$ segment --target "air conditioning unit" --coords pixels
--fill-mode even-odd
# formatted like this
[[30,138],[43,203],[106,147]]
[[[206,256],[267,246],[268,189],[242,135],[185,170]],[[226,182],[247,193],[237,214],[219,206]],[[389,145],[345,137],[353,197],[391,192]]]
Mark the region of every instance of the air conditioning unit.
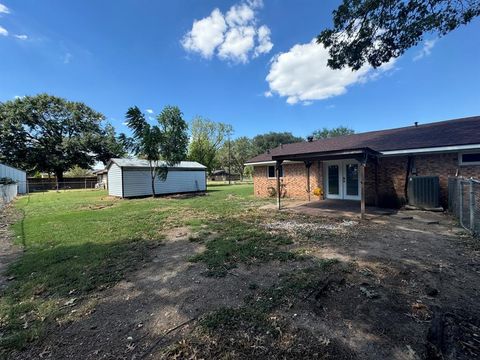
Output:
[[424,208],[438,208],[440,205],[440,193],[439,176],[412,176],[409,178],[408,189],[408,204],[414,206]]

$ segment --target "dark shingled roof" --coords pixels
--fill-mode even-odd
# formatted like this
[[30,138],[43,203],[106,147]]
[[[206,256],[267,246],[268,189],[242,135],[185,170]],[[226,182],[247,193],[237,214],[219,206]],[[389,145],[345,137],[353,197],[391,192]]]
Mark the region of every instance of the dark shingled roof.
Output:
[[480,144],[480,116],[457,119],[406,127],[361,133],[318,140],[310,142],[302,142],[283,145],[273,149],[268,153],[261,154],[247,161],[249,163],[268,161],[272,161],[272,156],[284,156],[356,149],[368,148],[380,152],[387,151],[462,145],[475,144]]

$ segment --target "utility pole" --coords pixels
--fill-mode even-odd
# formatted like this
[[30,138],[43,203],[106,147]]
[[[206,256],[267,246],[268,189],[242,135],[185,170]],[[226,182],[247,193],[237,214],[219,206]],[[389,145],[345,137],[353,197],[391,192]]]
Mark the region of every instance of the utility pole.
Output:
[[231,133],[229,130],[228,135],[228,182],[230,186],[231,184]]

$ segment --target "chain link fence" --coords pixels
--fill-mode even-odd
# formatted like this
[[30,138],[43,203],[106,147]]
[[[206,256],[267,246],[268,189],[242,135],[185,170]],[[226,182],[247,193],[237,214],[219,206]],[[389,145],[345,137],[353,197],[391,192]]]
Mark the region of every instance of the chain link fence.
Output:
[[449,211],[453,213],[459,220],[461,226],[470,231],[476,235],[480,235],[480,180],[471,178],[469,179],[458,177],[453,177],[448,179],[448,202]]
[[42,192],[54,190],[61,191],[65,190],[86,189],[94,189],[105,188],[105,184],[101,183],[97,183],[96,178],[95,180],[87,179],[88,180],[76,181],[69,181],[67,180],[62,182],[50,181],[36,181],[28,180],[27,193],[38,192]]

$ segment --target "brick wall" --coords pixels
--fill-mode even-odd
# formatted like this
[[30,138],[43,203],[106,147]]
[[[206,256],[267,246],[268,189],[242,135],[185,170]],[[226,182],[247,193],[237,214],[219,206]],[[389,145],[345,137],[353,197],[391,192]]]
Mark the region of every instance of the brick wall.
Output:
[[[296,199],[308,199],[307,184],[307,170],[304,163],[297,163],[287,164],[289,163],[283,165],[283,177],[281,180],[282,188],[285,192],[285,196]],[[268,197],[268,188],[272,187],[276,189],[276,178],[268,178],[267,166],[255,166],[253,178],[254,180],[254,192],[256,196],[264,197]],[[322,178],[323,180],[321,163],[315,161],[310,168],[310,190],[312,195],[314,189],[318,186],[322,186]]]
[[[445,207],[447,205],[448,191],[448,177],[455,176],[459,176],[480,178],[480,166],[476,165],[460,166],[458,162],[458,153],[444,153],[440,154],[416,155],[412,157],[414,171],[417,172],[411,175],[426,176],[439,176],[440,188],[440,197],[441,205]],[[403,202],[405,198],[405,186],[407,166],[408,161],[407,156],[401,156],[399,157],[389,157],[379,159],[379,182],[378,186],[379,194],[395,194]]]
[[[365,192],[367,205],[373,205],[377,204],[389,207],[405,204],[405,183],[408,160],[407,156],[396,156],[393,157],[378,158],[378,165],[371,161],[367,165],[365,175]],[[442,206],[446,206],[447,200],[447,187],[448,177],[457,175],[467,177],[473,177],[480,178],[480,165],[460,166],[458,162],[458,153],[446,153],[442,154],[418,155],[413,156],[413,165],[416,171],[416,175],[423,176],[439,176],[441,202]],[[308,199],[306,179],[306,169],[303,163],[284,164],[284,176],[282,181],[287,197],[302,199]],[[268,187],[276,188],[276,179],[267,179],[267,166],[256,166],[254,173],[254,187],[255,195],[263,197],[268,196]],[[312,192],[318,185],[324,189],[323,172],[323,163],[315,162],[311,167],[310,178],[310,187]],[[312,195],[312,200],[316,198]]]

